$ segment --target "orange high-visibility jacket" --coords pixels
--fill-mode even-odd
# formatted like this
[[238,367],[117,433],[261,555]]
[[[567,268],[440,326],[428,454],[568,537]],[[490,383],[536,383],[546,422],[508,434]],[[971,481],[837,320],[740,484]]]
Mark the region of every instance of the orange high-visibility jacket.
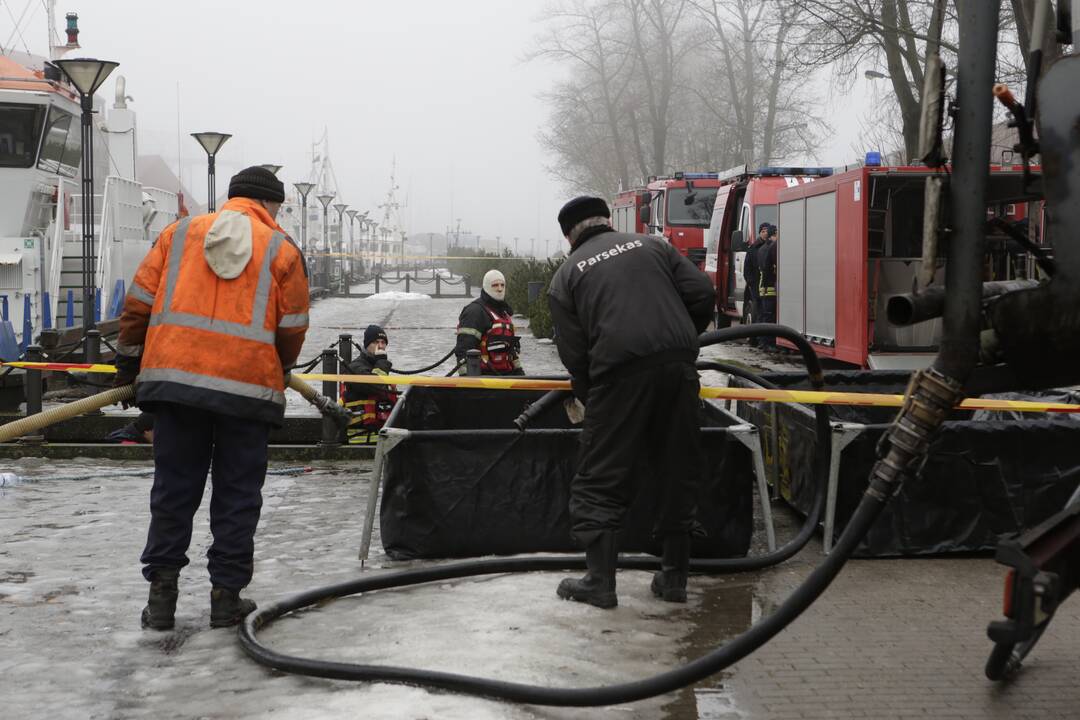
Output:
[[156,402],[171,402],[280,425],[284,415],[284,369],[296,363],[308,326],[309,290],[303,258],[298,248],[257,201],[234,197],[216,213],[185,218],[165,229],[138,269],[125,300],[117,349],[121,355],[142,356],[136,390],[139,407],[152,412]]

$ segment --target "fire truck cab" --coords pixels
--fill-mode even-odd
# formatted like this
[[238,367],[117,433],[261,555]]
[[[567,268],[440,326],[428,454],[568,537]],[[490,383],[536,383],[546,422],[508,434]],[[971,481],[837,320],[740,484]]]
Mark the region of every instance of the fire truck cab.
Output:
[[706,255],[703,268],[712,280],[717,290],[718,325],[727,326],[734,319],[745,319],[743,265],[748,244],[762,223],[778,224],[777,198],[780,191],[832,174],[831,168],[763,167],[753,171],[743,164],[718,175],[719,185],[710,223],[705,240]]
[[709,225],[719,183],[716,173],[679,173],[672,177],[650,178],[647,185],[618,193],[612,205],[612,225],[617,231],[656,235],[663,238],[700,267],[705,258],[704,235]]

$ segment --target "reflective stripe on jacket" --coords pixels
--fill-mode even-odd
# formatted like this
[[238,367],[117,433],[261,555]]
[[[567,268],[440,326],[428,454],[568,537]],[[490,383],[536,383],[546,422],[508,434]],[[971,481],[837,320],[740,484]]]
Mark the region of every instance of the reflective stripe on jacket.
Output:
[[[158,402],[172,402],[280,425],[284,415],[284,368],[292,365],[298,357],[308,325],[309,290],[302,257],[298,249],[258,202],[241,197],[229,200],[218,213],[185,218],[166,229],[140,265],[125,301],[119,341],[123,353],[142,355],[136,396],[140,407]],[[204,242],[214,225],[241,229],[244,241],[229,247],[233,255],[221,255],[219,236],[212,236],[213,243]],[[227,279],[214,272],[217,267],[228,267]],[[243,221],[245,215],[250,225],[250,239]]]

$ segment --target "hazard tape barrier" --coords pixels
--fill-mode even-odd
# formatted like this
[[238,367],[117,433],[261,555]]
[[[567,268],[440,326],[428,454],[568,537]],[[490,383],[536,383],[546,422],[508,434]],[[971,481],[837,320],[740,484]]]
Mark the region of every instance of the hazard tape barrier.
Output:
[[[569,381],[512,377],[470,376],[444,377],[436,376],[370,375],[303,373],[292,375],[298,379],[308,381],[343,382],[353,384],[391,385],[506,390],[568,390],[571,386]],[[762,402],[890,407],[901,407],[904,402],[904,395],[798,390],[778,390],[751,388],[702,387],[700,393],[701,398]],[[962,410],[991,410],[1036,413],[1080,413],[1080,404],[976,398],[968,398],[956,407]],[[114,366],[103,364],[28,362],[6,362],[1,365],[27,369],[105,373],[116,373]]]

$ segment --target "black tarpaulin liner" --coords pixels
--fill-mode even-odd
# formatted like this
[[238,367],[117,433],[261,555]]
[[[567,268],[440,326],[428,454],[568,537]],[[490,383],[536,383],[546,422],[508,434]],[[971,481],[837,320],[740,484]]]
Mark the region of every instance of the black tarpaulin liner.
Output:
[[[394,426],[411,433],[386,456],[387,465],[380,516],[380,534],[385,552],[394,559],[464,557],[503,554],[581,551],[570,539],[569,486],[575,470],[579,430],[570,425],[561,407],[553,407],[522,433],[513,429],[512,420],[543,392],[413,387],[404,398]],[[741,557],[748,552],[753,522],[753,462],[749,450],[724,430],[739,420],[709,405],[703,409],[703,447],[706,459],[705,478],[701,485],[693,552],[694,557]],[[648,481],[662,471],[652,466],[646,450],[637,475],[641,488],[619,539],[620,551],[659,553],[659,541],[651,535],[658,483]]]
[[[1000,536],[1027,530],[1061,509],[1080,482],[1080,422],[1074,416],[1064,415],[977,411],[960,411],[944,424],[933,442],[922,476],[903,485],[855,552],[860,557],[931,554],[993,550]],[[768,403],[739,402],[737,414],[760,428],[768,477],[775,473],[781,496],[805,515],[811,507],[815,480],[812,475],[816,449],[812,410],[803,405],[776,404],[777,442],[773,440],[773,411]],[[862,496],[876,456],[876,444],[897,412],[897,408],[830,406],[833,421],[867,424],[867,429],[842,451],[840,465],[834,538],[838,538]],[[842,371],[826,373],[826,387],[831,391],[904,393],[909,377],[905,372]],[[810,387],[803,373],[762,373],[763,377],[786,389],[806,389]],[[1001,399],[1073,402],[1076,398],[1063,390],[1043,393],[994,395]],[[749,386],[735,378],[732,384]]]

